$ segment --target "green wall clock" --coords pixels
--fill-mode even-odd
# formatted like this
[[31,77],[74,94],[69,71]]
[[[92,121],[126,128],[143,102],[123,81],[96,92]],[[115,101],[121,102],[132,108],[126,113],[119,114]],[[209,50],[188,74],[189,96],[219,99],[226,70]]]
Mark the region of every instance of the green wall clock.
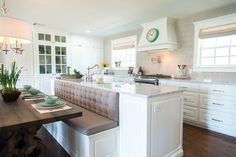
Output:
[[156,28],[152,28],[147,32],[146,37],[147,41],[151,43],[156,41],[158,39],[159,35],[159,30]]

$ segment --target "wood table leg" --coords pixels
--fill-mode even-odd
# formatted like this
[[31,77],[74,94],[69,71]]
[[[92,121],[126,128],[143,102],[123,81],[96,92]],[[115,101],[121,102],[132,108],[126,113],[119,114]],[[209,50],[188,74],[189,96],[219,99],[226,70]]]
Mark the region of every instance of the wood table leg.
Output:
[[0,156],[9,157],[42,157],[44,152],[46,151],[46,147],[36,135],[38,130],[41,128],[41,125],[37,126],[36,126],[24,128],[20,128],[13,130],[8,130],[0,131]]

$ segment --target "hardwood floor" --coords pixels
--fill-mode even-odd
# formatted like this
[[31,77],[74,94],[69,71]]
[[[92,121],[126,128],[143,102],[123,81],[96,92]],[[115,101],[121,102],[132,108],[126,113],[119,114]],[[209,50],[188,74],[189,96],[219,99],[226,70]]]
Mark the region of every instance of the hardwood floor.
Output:
[[38,135],[37,135],[43,142],[46,146],[47,148],[47,152],[43,154],[47,154],[47,157],[70,157],[70,156],[63,148],[51,135],[52,134],[48,133],[46,129],[42,127],[38,132]]
[[[236,157],[236,138],[217,133],[200,128],[196,127],[186,124],[184,124],[184,138],[183,142],[184,152],[184,157]],[[70,157],[63,149],[53,138],[43,127],[39,132],[39,136],[47,146],[48,150],[48,157]]]
[[184,157],[236,157],[236,138],[235,138],[214,132],[210,131],[190,125],[184,124],[184,130],[183,128],[184,134],[183,146],[184,150]]

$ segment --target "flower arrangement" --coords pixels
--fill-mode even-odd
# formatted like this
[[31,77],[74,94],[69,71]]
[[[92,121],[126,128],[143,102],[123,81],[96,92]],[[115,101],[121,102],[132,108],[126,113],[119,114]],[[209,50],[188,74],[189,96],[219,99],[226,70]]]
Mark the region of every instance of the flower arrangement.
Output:
[[21,72],[22,72],[22,67],[20,68],[16,67],[16,62],[12,62],[10,70],[4,69],[3,63],[0,70],[0,83],[2,87],[1,93],[4,100],[7,101],[13,101],[17,100],[19,96],[21,93],[18,89],[17,91],[16,85]]

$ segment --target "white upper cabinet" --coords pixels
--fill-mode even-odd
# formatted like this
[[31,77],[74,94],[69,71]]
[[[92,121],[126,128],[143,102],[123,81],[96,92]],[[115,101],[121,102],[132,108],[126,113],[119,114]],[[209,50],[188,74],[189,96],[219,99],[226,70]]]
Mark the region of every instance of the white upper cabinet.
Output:
[[70,62],[69,66],[73,67],[72,68],[72,69],[76,69],[82,72],[83,73],[87,72],[87,68],[95,64],[99,64],[100,65],[103,61],[104,52],[103,47],[103,39],[97,38],[91,38],[82,36],[72,35],[70,38],[70,56]]
[[67,34],[59,33],[55,32],[55,33],[50,32],[41,30],[36,30],[34,34],[35,52],[35,63],[36,75],[46,75],[44,74],[50,75],[54,75],[64,73],[66,73],[67,69],[67,65],[68,59],[67,60],[68,52],[68,38]]

